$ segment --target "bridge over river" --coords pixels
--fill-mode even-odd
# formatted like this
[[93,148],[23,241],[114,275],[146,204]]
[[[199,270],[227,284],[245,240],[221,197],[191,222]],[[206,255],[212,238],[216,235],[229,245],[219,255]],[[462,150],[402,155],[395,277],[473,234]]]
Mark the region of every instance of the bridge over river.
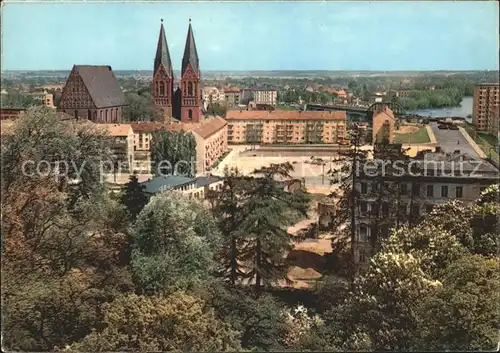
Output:
[[396,117],[401,117],[407,114],[404,108],[398,104],[394,102],[378,102],[368,106],[360,106],[338,105],[330,105],[306,104],[306,110],[317,111],[346,111],[347,119],[351,121],[370,121],[373,116],[373,113],[378,107],[387,106],[393,111]]

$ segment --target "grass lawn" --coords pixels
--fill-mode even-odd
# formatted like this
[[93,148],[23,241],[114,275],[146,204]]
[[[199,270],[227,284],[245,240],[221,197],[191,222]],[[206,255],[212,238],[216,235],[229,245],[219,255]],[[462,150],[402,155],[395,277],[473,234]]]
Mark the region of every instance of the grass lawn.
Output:
[[475,141],[485,154],[497,163],[500,163],[500,158],[497,152],[497,147],[498,141],[496,136],[480,132],[475,133],[474,127],[467,125],[466,130],[473,139],[475,136]]
[[415,144],[429,143],[430,141],[427,131],[426,126],[422,127],[417,131],[413,133],[398,133],[396,132],[395,138],[395,142],[398,143],[406,144],[410,143]]

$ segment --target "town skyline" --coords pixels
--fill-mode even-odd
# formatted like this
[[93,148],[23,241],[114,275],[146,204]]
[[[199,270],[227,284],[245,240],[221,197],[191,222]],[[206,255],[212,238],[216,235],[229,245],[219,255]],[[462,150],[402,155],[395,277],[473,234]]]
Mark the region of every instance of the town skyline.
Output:
[[[498,42],[492,33],[498,33],[497,2],[369,3],[314,3],[180,3],[144,4],[138,3],[35,4],[7,3],[2,6],[3,31],[2,36],[2,71],[59,70],[69,69],[73,64],[110,65],[116,70],[151,70],[161,19],[164,25],[175,72],[179,70],[188,26],[188,19],[191,18],[200,58],[201,71],[454,71],[498,70]],[[272,10],[281,15],[267,15]],[[34,41],[34,37],[48,39]],[[97,10],[100,16],[92,16]],[[60,28],[72,28],[64,32]],[[380,42],[385,43],[382,51]]]

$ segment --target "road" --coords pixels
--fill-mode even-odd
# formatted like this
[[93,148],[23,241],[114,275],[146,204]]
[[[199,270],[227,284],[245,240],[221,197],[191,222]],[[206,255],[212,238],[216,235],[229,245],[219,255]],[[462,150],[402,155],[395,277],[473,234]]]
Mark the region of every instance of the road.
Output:
[[[436,138],[438,146],[440,146],[444,152],[448,153],[452,153],[456,150],[460,150],[462,153],[466,153],[472,157],[480,159],[479,155],[477,154],[459,130],[442,130],[437,127],[437,123],[433,122],[430,124]],[[457,145],[457,141],[459,142]]]

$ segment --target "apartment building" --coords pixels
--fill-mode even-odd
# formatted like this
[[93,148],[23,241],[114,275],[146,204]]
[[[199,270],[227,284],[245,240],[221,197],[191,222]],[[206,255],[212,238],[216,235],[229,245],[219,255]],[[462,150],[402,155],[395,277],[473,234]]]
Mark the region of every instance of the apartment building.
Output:
[[366,168],[359,168],[359,175],[355,188],[360,196],[356,213],[356,240],[354,244],[355,262],[362,264],[367,262],[372,250],[370,242],[375,220],[382,215],[397,214],[403,225],[410,219],[417,221],[424,215],[432,210],[435,205],[453,200],[458,200],[469,203],[477,199],[485,188],[498,182],[498,169],[485,161],[476,159],[458,151],[451,153],[443,153],[439,148],[437,152],[428,152],[416,159],[412,159],[413,167],[411,174],[407,169],[403,173],[386,176],[383,181],[388,189],[392,190],[390,199],[393,203],[390,208],[388,196],[380,196],[379,190],[380,184],[378,171],[374,165]]
[[163,130],[173,131],[178,132],[183,131],[192,133],[196,142],[196,154],[197,174],[202,174],[209,170],[210,166],[224,154],[227,150],[227,122],[223,119],[219,117],[209,117],[196,124],[183,123],[173,124],[146,122],[131,124],[134,134],[134,157],[136,170],[146,171],[149,172],[151,167],[151,157],[150,152],[152,140],[154,139],[154,133]]
[[122,172],[127,171],[132,171],[134,163],[134,133],[130,124],[96,124],[97,127],[106,130],[110,139],[110,147],[113,153],[121,164]]
[[373,143],[387,142],[388,143],[394,143],[395,137],[395,131],[396,119],[391,109],[384,105],[384,106],[375,111],[372,120],[372,139]]
[[130,124],[134,134],[133,146],[134,152],[134,171],[143,171],[149,173],[151,165],[151,157],[150,150],[153,133],[165,129],[167,129],[167,125],[165,123],[153,122],[139,122]]
[[277,90],[265,88],[252,88],[243,90],[243,99],[247,101],[252,100],[256,104],[263,104],[271,106],[277,106]]
[[226,87],[228,88],[224,88],[224,99],[228,108],[232,108],[236,107],[240,104],[243,99],[242,94],[242,90],[238,87]]
[[346,141],[346,112],[342,111],[295,111],[275,110],[273,111],[228,111],[226,118],[228,122],[228,142],[236,144],[240,143],[265,144],[290,144],[313,143],[344,144]]
[[225,96],[224,91],[223,89],[219,89],[216,87],[204,87],[203,90],[203,100],[205,109],[212,103],[218,103],[223,104],[225,101]]
[[474,85],[472,122],[476,125],[477,130],[487,132],[494,135],[498,134],[499,119],[498,108],[500,104],[500,85],[497,83],[485,83]]

